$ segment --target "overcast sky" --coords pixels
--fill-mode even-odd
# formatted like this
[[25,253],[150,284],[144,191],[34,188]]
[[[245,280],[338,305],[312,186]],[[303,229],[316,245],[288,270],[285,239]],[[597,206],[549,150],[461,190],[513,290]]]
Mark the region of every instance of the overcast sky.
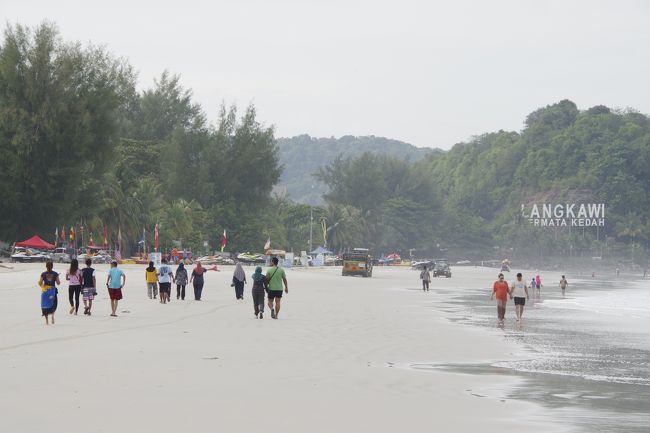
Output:
[[535,109],[568,97],[581,109],[600,104],[650,113],[650,2],[638,1],[410,1],[299,0],[165,1],[61,1],[0,0],[0,24],[4,30],[7,22],[35,25],[46,19],[56,23],[65,39],[104,45],[116,55],[126,57],[139,73],[140,88],[148,88],[164,69],[181,75],[183,86],[190,88],[213,121],[222,101],[244,106],[254,102],[261,122],[276,126],[276,136],[291,136],[306,133],[314,136],[375,135],[403,140],[419,146],[448,148],[477,134],[502,129],[521,130],[525,116]]

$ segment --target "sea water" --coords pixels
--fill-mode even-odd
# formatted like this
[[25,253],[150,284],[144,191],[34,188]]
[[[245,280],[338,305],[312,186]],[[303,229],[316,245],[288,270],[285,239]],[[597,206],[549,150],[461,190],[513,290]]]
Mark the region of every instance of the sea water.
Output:
[[569,286],[564,299],[557,284],[552,288],[542,287],[540,299],[536,299],[531,289],[521,324],[515,321],[513,303],[509,300],[505,324],[497,324],[495,303],[489,301],[490,289],[469,290],[451,300],[453,317],[462,322],[488,328],[520,344],[526,354],[516,361],[506,360],[494,362],[489,366],[491,374],[497,366],[507,374],[523,375],[526,384],[514,391],[512,397],[537,401],[549,407],[553,416],[565,419],[585,431],[650,432],[650,280],[619,280],[569,279]]

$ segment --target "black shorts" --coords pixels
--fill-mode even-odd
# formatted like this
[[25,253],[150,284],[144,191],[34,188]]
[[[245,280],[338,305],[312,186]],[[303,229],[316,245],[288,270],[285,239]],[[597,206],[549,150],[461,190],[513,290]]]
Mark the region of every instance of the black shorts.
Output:
[[268,299],[271,300],[275,298],[282,298],[283,292],[282,290],[267,290]]
[[160,282],[159,285],[160,294],[161,293],[170,293],[171,287],[171,283],[167,282],[167,283]]
[[522,297],[514,297],[514,304],[517,305],[525,305],[526,298]]

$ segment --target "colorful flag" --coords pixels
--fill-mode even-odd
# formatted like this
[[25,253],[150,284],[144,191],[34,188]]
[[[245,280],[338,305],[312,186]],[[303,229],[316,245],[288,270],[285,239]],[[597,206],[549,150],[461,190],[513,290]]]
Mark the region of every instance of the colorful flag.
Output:
[[270,249],[271,244],[270,237],[270,235],[266,242],[264,246],[264,251],[268,250],[269,249]]
[[63,225],[60,232],[60,239],[62,242],[65,241],[65,230]]
[[71,225],[70,230],[69,237],[71,242],[74,242],[75,238],[75,233],[73,225],[72,227]]
[[154,231],[154,247],[156,252],[157,252],[159,245],[159,237],[158,224],[156,223]]
[[58,242],[58,237],[59,239],[58,230],[58,226],[55,231],[55,246]]
[[93,234],[91,230],[90,235],[89,247],[90,246],[94,246]]
[[103,245],[104,249],[108,249],[108,231],[107,226],[108,225],[104,224],[104,234]]
[[225,247],[227,244],[227,237],[226,230],[224,229],[222,237],[220,247],[221,245],[221,252],[223,252]]

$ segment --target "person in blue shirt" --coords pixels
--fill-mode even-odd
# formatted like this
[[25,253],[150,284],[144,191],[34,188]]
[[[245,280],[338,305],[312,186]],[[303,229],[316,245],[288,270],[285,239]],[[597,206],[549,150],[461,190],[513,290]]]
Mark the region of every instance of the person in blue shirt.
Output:
[[122,290],[124,286],[126,281],[126,277],[122,270],[117,267],[117,261],[112,261],[111,266],[107,278],[107,286],[111,303],[112,317],[117,317],[116,311],[118,305],[118,301],[122,299]]

